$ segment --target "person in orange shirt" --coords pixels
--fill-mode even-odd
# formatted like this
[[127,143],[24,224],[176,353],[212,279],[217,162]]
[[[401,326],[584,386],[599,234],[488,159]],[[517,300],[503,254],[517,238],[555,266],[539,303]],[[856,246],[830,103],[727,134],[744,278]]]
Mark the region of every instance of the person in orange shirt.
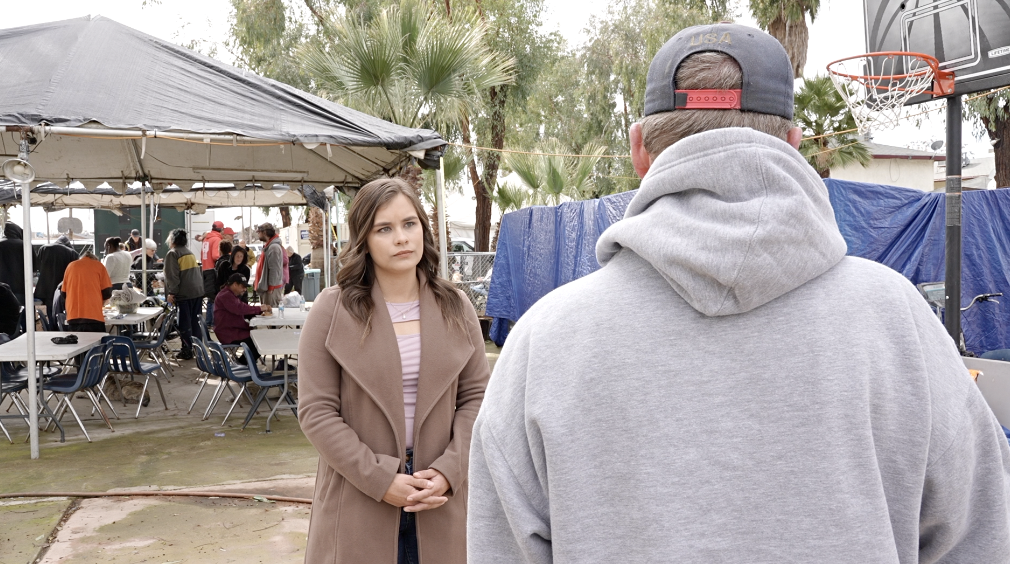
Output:
[[69,264],[64,275],[62,294],[66,302],[67,322],[70,331],[79,332],[106,332],[103,310],[103,303],[112,297],[112,284],[107,270],[100,260],[90,251],[86,251],[81,258]]

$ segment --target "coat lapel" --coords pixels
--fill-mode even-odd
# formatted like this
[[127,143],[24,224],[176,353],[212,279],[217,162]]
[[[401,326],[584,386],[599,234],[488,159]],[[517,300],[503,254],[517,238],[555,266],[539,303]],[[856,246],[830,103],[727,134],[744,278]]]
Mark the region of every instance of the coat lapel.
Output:
[[439,399],[456,379],[472,355],[474,350],[468,334],[461,334],[455,330],[451,330],[446,322],[423,273],[419,273],[422,291],[420,293],[420,315],[421,355],[414,425],[414,442],[416,446],[418,433],[424,420]]
[[339,302],[326,341],[326,348],[342,367],[345,375],[353,379],[371,398],[385,415],[394,432],[399,451],[405,450],[405,421],[402,379],[402,369],[397,341],[391,320],[386,310],[384,298],[378,284],[373,284],[372,293],[374,307],[369,334],[362,339],[363,328]]

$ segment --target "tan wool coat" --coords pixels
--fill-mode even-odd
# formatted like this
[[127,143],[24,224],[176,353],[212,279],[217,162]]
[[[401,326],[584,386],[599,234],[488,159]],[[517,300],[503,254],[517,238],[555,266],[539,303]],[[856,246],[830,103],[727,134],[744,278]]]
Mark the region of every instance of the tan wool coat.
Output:
[[[368,336],[362,338],[364,329],[339,302],[339,288],[327,288],[317,297],[302,331],[299,346],[299,419],[303,431],[320,455],[308,536],[305,563],[396,564],[400,509],[381,501],[396,473],[405,472],[405,420],[400,357],[394,329],[377,283],[372,292],[375,307]],[[449,500],[439,508],[416,513],[420,562],[424,564],[466,563],[466,516],[468,463],[471,432],[490,374],[477,316],[467,299],[463,298],[467,314],[465,335],[448,325],[422,276],[420,298],[421,357],[413,436],[414,471],[432,468],[442,473],[450,484]]]

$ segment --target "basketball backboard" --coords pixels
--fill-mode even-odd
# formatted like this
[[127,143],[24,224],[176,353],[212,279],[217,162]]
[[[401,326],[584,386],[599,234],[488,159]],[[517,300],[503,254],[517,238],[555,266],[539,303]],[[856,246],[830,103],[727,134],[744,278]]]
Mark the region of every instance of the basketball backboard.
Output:
[[[969,94],[1010,84],[1010,3],[1003,0],[864,0],[864,20],[867,52],[902,51],[923,53],[936,57],[940,64],[939,69],[955,71],[955,95]],[[933,99],[928,94],[912,99],[911,104]]]

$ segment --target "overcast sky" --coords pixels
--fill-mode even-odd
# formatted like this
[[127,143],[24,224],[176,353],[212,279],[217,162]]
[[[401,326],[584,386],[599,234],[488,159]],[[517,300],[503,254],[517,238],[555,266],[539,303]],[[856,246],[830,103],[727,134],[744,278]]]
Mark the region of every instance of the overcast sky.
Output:
[[[207,45],[217,44],[217,57],[226,63],[233,60],[223,44],[228,35],[230,6],[229,0],[162,0],[160,4],[143,5],[143,0],[33,0],[25,2],[6,0],[0,18],[0,27],[5,28],[92,15],[102,15],[162,39],[184,44],[196,39]],[[820,14],[811,27],[806,76],[823,75],[826,64],[836,59],[865,52],[863,27],[862,4],[859,0],[827,0],[821,3]],[[592,15],[605,15],[607,0],[546,0],[545,27],[549,30],[557,30],[573,45],[585,39],[582,32]],[[892,131],[874,131],[874,142],[904,146],[916,140],[930,141],[944,138],[944,118],[941,110],[918,125],[908,123]],[[988,150],[988,142],[974,139],[971,128],[966,126],[964,134],[966,148],[979,156]],[[738,7],[737,23],[755,25],[744,9]],[[40,210],[32,223],[44,225],[45,216]],[[53,224],[67,212],[50,214]],[[76,215],[87,214],[83,219],[89,223],[90,212],[80,210]],[[238,213],[221,212],[231,218]]]

